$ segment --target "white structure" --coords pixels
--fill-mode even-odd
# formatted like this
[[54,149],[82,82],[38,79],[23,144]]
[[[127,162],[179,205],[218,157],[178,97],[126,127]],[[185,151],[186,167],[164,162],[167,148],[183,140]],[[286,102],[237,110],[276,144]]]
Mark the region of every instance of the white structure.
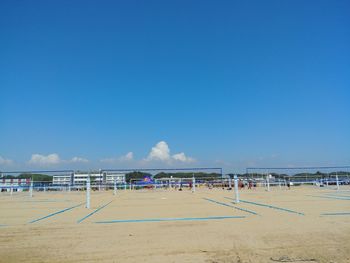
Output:
[[108,184],[114,184],[116,182],[118,184],[124,184],[125,182],[125,173],[114,173],[108,174],[109,173],[105,174],[105,183]]
[[63,175],[53,175],[53,179],[52,183],[55,185],[70,185],[72,182],[72,175],[65,174]]
[[73,180],[73,184],[76,185],[86,185],[87,179],[90,174],[90,180],[92,184],[103,184],[103,174],[99,173],[74,173]]
[[10,179],[1,178],[0,181],[0,192],[4,190],[12,193],[13,191],[14,190],[19,192],[23,190],[23,187],[29,187],[30,183],[31,183],[30,179],[20,179],[16,178]]
[[237,175],[234,175],[234,185],[235,199],[235,203],[239,203],[240,202],[239,198],[238,185],[238,179]]
[[[89,175],[89,173],[85,172],[75,172],[74,174],[70,175],[69,174],[53,175],[53,182],[52,180],[53,185],[86,185],[87,179]],[[107,184],[111,184],[113,185],[115,181],[119,184],[124,184],[125,182],[125,173],[107,173],[93,172],[91,173],[90,174],[90,179],[91,185],[102,184],[100,185]]]

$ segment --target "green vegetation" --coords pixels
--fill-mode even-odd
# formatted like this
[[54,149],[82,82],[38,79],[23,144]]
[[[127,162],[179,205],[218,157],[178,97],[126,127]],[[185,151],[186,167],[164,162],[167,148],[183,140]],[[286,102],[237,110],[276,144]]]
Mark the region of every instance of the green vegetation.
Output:
[[136,172],[131,172],[126,174],[125,179],[127,183],[130,183],[132,179],[133,180],[141,180],[146,176],[152,177],[152,175],[148,173],[135,171]]

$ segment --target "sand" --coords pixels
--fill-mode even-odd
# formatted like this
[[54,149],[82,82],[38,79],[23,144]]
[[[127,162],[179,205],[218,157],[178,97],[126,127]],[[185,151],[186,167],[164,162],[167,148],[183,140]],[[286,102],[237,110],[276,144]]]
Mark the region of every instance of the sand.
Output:
[[[35,192],[33,198],[28,197],[28,193],[14,193],[12,197],[7,193],[0,193],[0,262],[329,262],[350,262],[350,215],[321,215],[327,213],[350,212],[350,187],[342,186],[341,191],[310,186],[306,187],[294,187],[290,190],[277,187],[268,192],[261,188],[253,190],[242,190],[240,194],[241,199],[291,210],[299,213],[246,203],[232,204],[233,191],[218,189],[198,189],[194,194],[189,191],[157,190],[119,191],[115,197],[112,191],[92,192],[91,209],[84,208],[85,192]],[[100,223],[115,220],[143,220],[145,219],[162,219],[167,221]],[[71,209],[32,223],[35,220],[71,207]],[[219,204],[231,205],[257,213],[257,215]],[[102,208],[79,223],[77,222],[98,209]],[[208,217],[235,217],[222,219],[208,219]],[[218,203],[210,202],[204,198],[214,200]]]

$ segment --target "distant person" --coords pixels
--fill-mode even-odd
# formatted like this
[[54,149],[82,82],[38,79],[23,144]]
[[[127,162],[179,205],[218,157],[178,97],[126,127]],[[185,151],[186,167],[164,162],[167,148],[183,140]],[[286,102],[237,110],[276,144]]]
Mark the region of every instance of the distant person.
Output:
[[238,183],[239,189],[240,189],[244,188],[244,184],[241,180],[241,178]]
[[291,185],[289,180],[288,182],[287,180],[287,186],[290,191],[290,185]]
[[253,185],[252,181],[249,181],[248,185],[248,189],[252,189],[252,183]]

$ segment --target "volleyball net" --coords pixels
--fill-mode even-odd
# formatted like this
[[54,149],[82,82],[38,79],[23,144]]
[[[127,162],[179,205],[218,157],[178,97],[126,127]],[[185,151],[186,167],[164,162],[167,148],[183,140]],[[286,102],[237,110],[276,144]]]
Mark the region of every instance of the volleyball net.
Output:
[[7,192],[12,195],[14,192],[18,193],[25,192],[29,192],[31,196],[34,191],[59,191],[68,190],[72,184],[72,180],[74,172],[71,170],[61,170],[51,171],[44,170],[40,171],[8,171],[0,172],[0,192]]
[[267,187],[272,186],[285,186],[312,185],[322,187],[330,187],[339,189],[339,185],[346,185],[350,184],[350,166],[321,166],[317,167],[254,167],[246,168],[246,174],[242,176],[242,179],[246,181],[252,181],[260,186]]
[[105,179],[104,179],[107,188],[111,188],[112,184],[115,184],[114,188],[120,189],[121,188],[132,190],[149,189],[172,189],[192,188],[195,183],[195,187],[201,187],[205,185],[222,186],[227,180],[222,172],[222,168],[157,168],[153,169],[110,169],[101,171]]

